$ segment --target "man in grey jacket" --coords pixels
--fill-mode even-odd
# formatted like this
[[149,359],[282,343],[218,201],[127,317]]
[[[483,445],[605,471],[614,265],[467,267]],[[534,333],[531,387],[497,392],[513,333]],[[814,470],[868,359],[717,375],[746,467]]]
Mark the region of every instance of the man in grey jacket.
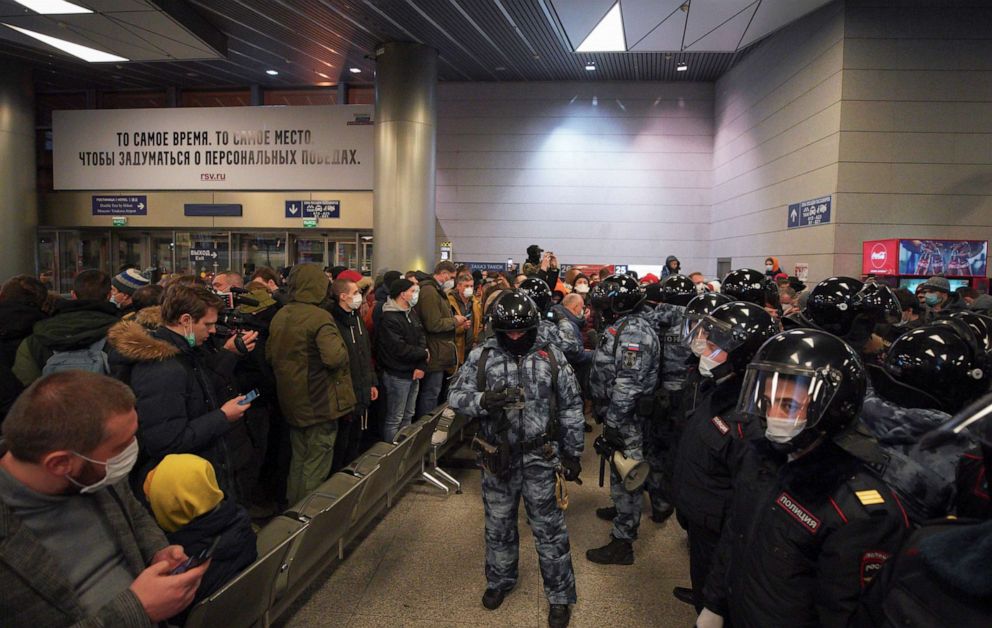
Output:
[[131,493],[126,478],[137,457],[135,398],[127,386],[106,376],[77,370],[56,373],[39,379],[20,396],[3,424],[3,443],[0,447],[0,599],[0,615],[5,626],[150,626],[178,614],[189,605],[210,562],[175,576],[170,572],[188,559],[180,546],[169,546],[162,531]]

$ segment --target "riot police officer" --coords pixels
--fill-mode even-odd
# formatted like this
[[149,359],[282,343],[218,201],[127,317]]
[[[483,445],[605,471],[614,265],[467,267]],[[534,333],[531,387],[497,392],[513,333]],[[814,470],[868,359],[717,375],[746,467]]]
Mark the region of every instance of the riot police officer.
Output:
[[550,604],[549,626],[567,626],[570,615],[569,605],[576,602],[575,581],[560,495],[566,480],[577,480],[580,470],[579,458],[584,446],[582,403],[574,373],[560,350],[537,336],[540,317],[534,302],[520,291],[503,293],[492,307],[491,318],[494,335],[472,350],[451,388],[448,405],[460,413],[481,418],[479,435],[473,444],[483,463],[482,487],[485,510],[486,569],[487,587],[482,602],[487,609],[496,610],[516,583],[518,550],[517,510],[521,495],[536,542],[545,592]]
[[[930,523],[915,531],[898,553],[888,561],[863,599],[855,625],[867,628],[954,626],[958,628],[985,628],[992,616],[992,528],[987,511],[981,519],[948,519]],[[925,446],[939,446],[946,440],[956,440],[964,436],[979,446],[975,457],[985,476],[992,475],[992,396],[988,394],[922,438]]]
[[700,626],[722,626],[724,616],[736,627],[799,626],[848,626],[857,609],[857,600],[887,558],[898,549],[910,525],[896,495],[886,485],[865,471],[863,464],[833,442],[858,416],[868,380],[858,354],[839,338],[820,330],[798,329],[776,334],[757,351],[745,375],[737,411],[760,423],[766,435],[745,458],[737,475],[731,509],[705,589],[705,607],[696,622]]
[[583,348],[578,338],[571,335],[564,337],[551,315],[552,299],[552,293],[547,283],[539,278],[532,277],[523,281],[517,289],[534,301],[540,316],[540,322],[538,330],[538,338],[547,341],[562,350],[568,360],[573,362],[581,358]]
[[[608,326],[602,334],[590,375],[590,390],[597,419],[605,424],[602,440],[631,460],[643,461],[643,443],[642,424],[645,416],[650,414],[657,382],[660,359],[660,342],[651,320],[651,310],[643,304],[644,294],[635,279],[625,275],[611,275],[597,285],[592,294],[591,303],[601,312]],[[610,493],[617,513],[613,520],[610,542],[605,546],[586,551],[587,560],[603,564],[632,564],[634,559],[632,543],[637,535],[642,505],[642,486],[632,492],[625,489],[623,479],[611,464]]]
[[732,271],[727,274],[722,283],[721,292],[735,301],[743,301],[753,303],[765,308],[774,319],[778,320],[782,313],[778,286],[762,272],[752,269],[745,268]]
[[689,536],[691,591],[676,589],[673,593],[679,599],[692,602],[699,612],[703,608],[702,593],[733,492],[733,478],[747,447],[746,438],[761,437],[756,421],[747,421],[735,411],[746,367],[762,344],[779,331],[770,315],[761,306],[744,302],[731,302],[719,306],[700,319],[686,334],[686,343],[706,365],[704,381],[700,386],[700,400],[679,442],[674,481],[676,505],[680,520]]
[[[704,293],[691,300],[687,306],[683,322],[681,334],[682,342],[685,346],[689,347],[689,331],[703,318],[719,306],[733,301],[731,298],[721,293]],[[690,417],[699,400],[700,386],[705,380],[699,372],[699,358],[690,349],[689,356],[687,360],[688,367],[682,391],[682,397],[686,418]]]

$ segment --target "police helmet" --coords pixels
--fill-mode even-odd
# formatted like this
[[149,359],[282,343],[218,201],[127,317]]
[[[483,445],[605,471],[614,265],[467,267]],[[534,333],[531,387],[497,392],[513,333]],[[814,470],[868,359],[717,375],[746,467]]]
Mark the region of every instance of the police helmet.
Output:
[[[536,340],[540,321],[540,315],[534,301],[521,291],[516,290],[504,292],[493,305],[490,318],[498,344],[504,349],[513,355],[518,357],[526,354],[533,346]],[[510,338],[509,332],[524,332],[523,336],[517,339]]]
[[983,351],[979,349],[978,341],[969,327],[962,320],[948,319],[940,322],[911,330],[898,338],[889,348],[884,363],[879,367],[871,367],[872,384],[878,394],[884,398],[905,407],[933,408],[954,413],[988,389],[988,377]]
[[692,299],[698,295],[695,285],[689,278],[683,275],[670,275],[661,282],[661,296],[664,303],[681,306],[686,306]]
[[642,284],[642,289],[645,295],[645,301],[653,306],[664,302],[662,283],[658,282],[654,282],[652,283]]
[[763,307],[780,307],[779,291],[777,285],[762,272],[752,269],[738,269],[727,274],[722,283],[721,292],[736,301],[743,301],[753,303]]
[[817,329],[796,329],[777,334],[758,349],[747,369],[737,408],[738,412],[758,420],[766,430],[766,437],[779,451],[794,451],[810,446],[823,435],[830,437],[839,433],[856,420],[861,409],[867,388],[867,375],[858,354],[845,342],[832,334]]
[[702,316],[689,332],[687,344],[701,359],[707,354],[711,360],[719,358],[721,352],[726,354],[726,358],[716,369],[710,369],[715,380],[734,372],[743,372],[754,354],[763,343],[780,331],[772,316],[762,307],[752,303],[736,301],[718,306],[708,314]]
[[551,306],[552,302],[552,293],[547,283],[543,280],[535,277],[531,277],[523,281],[518,288],[518,290],[531,298],[534,302],[538,309],[539,313],[546,313]]
[[988,355],[992,354],[992,318],[975,312],[967,311],[961,311],[950,314],[948,318],[955,319],[959,319],[968,324],[986,354]]
[[877,324],[892,325],[900,322],[902,317],[902,307],[896,295],[888,286],[869,281],[863,285],[861,289],[852,299],[852,305],[857,315],[867,316],[871,320]]
[[644,301],[645,297],[643,290],[636,280],[625,274],[612,274],[599,283],[603,291],[603,298],[608,299],[610,310],[617,315],[627,314],[635,309]]
[[814,324],[818,328],[839,336],[845,336],[850,330],[858,312],[855,307],[855,297],[865,285],[860,281],[849,277],[830,277],[818,283],[812,290],[807,300],[803,313],[805,318]]
[[723,294],[714,292],[701,294],[690,300],[686,307],[681,333],[683,342],[688,341],[690,330],[706,315],[710,313],[719,306],[732,301],[729,297]]

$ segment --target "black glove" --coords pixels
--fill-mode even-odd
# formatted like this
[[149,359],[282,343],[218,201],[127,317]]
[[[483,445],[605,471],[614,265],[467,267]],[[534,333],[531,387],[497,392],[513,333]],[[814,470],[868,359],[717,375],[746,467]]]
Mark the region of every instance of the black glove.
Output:
[[486,391],[482,394],[481,403],[482,407],[491,413],[500,409],[511,403],[519,401],[520,397],[520,390],[517,388],[507,388],[497,391]]
[[579,479],[581,468],[580,460],[577,458],[562,456],[561,463],[563,474],[566,481],[581,483]]

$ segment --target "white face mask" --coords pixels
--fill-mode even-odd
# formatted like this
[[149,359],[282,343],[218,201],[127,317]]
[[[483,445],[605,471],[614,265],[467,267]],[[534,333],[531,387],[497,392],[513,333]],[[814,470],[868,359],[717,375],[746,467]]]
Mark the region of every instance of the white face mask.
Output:
[[446,291],[449,290],[454,287],[454,280],[452,279],[448,279],[443,283],[442,288],[442,289]]
[[719,348],[707,354],[703,354],[699,356],[699,372],[705,377],[713,378],[713,370],[720,366],[723,362],[715,359],[715,356],[719,356],[722,352]]
[[806,424],[806,420],[797,421],[793,419],[783,419],[766,417],[767,425],[765,435],[769,441],[782,444],[787,443],[800,434],[805,428]]
[[469,298],[473,297],[474,291],[472,287],[468,287],[464,289],[462,294],[465,298]]
[[588,293],[590,289],[588,284],[580,284],[576,286],[575,287],[575,292],[579,293],[580,294],[584,294]]
[[83,485],[71,477],[66,476],[69,481],[81,489],[80,493],[87,494],[95,492],[106,486],[114,484],[128,475],[136,463],[139,452],[139,446],[137,440],[133,439],[126,449],[105,461],[94,460],[76,452],[71,453],[89,462],[106,467],[106,474],[102,479],[91,485]]
[[349,306],[352,311],[358,310],[361,306],[363,301],[362,297],[359,292],[350,297]]
[[419,289],[415,291],[414,292],[409,302],[411,307],[415,306],[417,303],[419,299]]
[[707,340],[699,337],[696,337],[691,341],[690,346],[691,351],[698,357],[699,357],[708,352],[708,345]]

